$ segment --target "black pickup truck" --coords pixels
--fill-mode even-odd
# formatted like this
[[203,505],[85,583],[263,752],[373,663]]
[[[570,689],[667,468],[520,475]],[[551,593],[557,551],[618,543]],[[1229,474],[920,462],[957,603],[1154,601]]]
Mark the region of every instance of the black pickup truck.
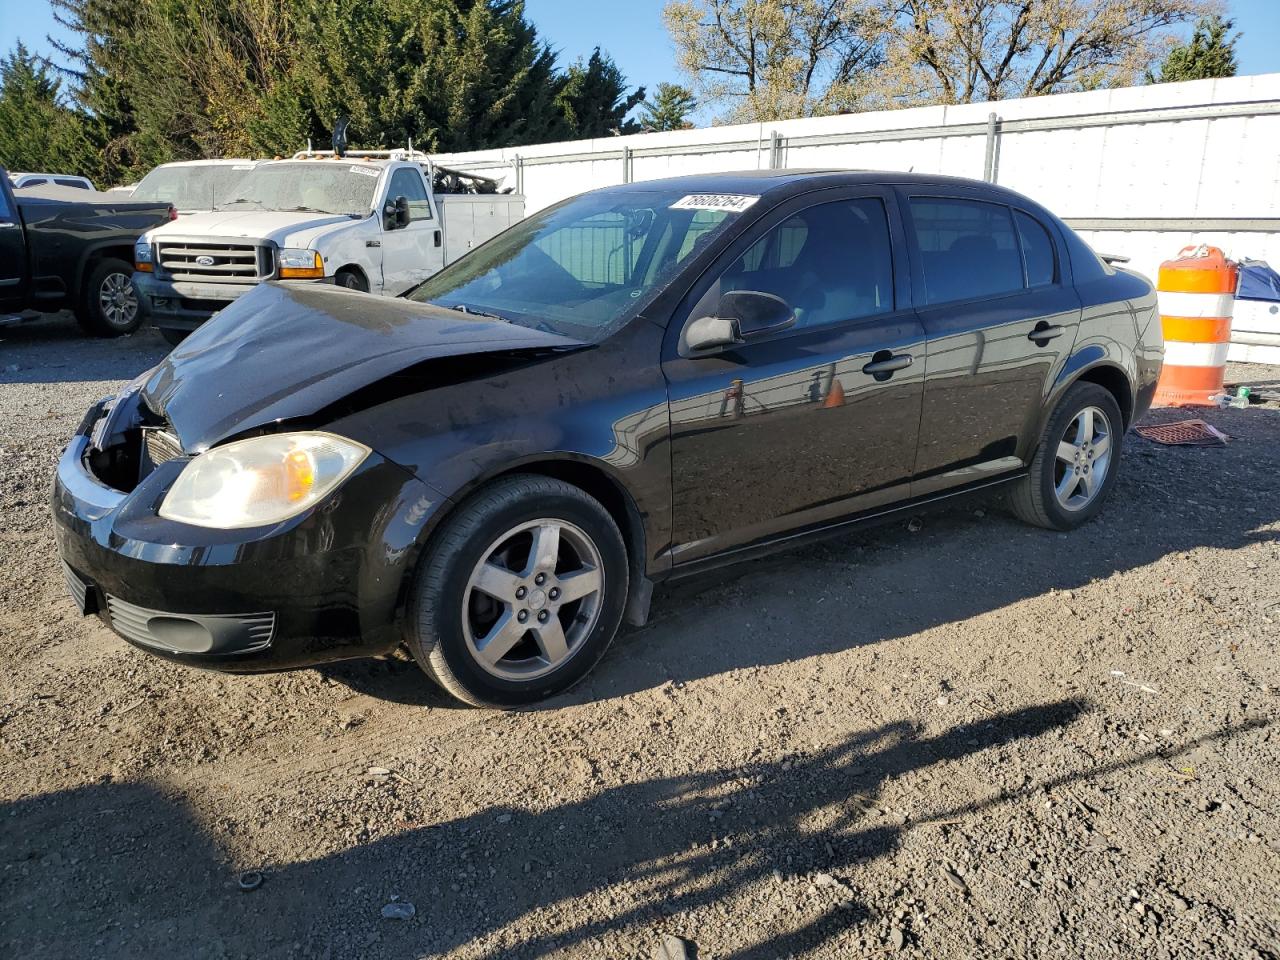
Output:
[[28,309],[48,313],[70,308],[85,332],[106,337],[131,333],[143,322],[131,282],[134,241],[146,230],[175,216],[169,203],[121,200],[83,190],[52,186],[12,190],[5,171],[0,168],[0,318]]

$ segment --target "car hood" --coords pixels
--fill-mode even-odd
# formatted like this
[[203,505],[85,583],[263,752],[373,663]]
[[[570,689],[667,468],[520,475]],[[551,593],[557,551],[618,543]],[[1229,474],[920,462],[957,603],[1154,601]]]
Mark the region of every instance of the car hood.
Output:
[[197,452],[247,431],[286,421],[313,421],[322,411],[352,403],[355,396],[369,397],[378,383],[421,364],[406,387],[415,393],[431,389],[433,375],[444,381],[449,368],[425,362],[455,357],[495,354],[535,357],[584,348],[589,344],[562,336],[402,299],[383,298],[325,286],[265,283],[239,298],[176,348],[165,361],[139,379],[139,394],[146,407],[167,419],[187,452]]
[[179,238],[207,236],[270,240],[283,247],[304,246],[319,233],[339,225],[348,225],[359,221],[345,215],[323,215],[305,212],[281,212],[261,211],[245,206],[234,209],[181,215],[179,219],[152,232],[148,239],[165,240]]

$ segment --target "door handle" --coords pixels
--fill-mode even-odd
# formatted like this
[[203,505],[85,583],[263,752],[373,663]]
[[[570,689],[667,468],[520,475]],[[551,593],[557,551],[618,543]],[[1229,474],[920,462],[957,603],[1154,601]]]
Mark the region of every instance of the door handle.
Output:
[[1065,329],[1061,326],[1057,325],[1051,325],[1042,321],[1026,336],[1031,340],[1035,342],[1038,346],[1044,346],[1050,340],[1061,336],[1065,333]]
[[909,354],[893,354],[886,350],[874,354],[872,360],[862,367],[862,373],[881,379],[886,379],[897,371],[911,366],[914,358]]
[[442,234],[441,230],[437,229],[434,232],[433,241],[434,247],[440,247],[442,244]]

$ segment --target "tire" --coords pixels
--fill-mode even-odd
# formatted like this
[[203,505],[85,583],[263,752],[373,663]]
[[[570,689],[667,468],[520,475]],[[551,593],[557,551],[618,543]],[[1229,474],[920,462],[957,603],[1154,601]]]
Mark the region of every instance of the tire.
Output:
[[357,271],[346,269],[342,269],[335,276],[335,285],[349,289],[365,293],[369,292],[369,287],[367,282]]
[[[432,539],[416,573],[405,618],[405,641],[419,666],[449,694],[469,705],[507,707],[531,703],[561,693],[583,678],[602,657],[619,629],[628,593],[629,568],[627,550],[616,523],[599,502],[571,484],[539,475],[516,475],[488,485],[463,504]],[[558,529],[556,564],[537,561],[534,543],[550,544],[550,527]],[[479,650],[492,642],[497,656],[486,665]],[[598,588],[575,599],[556,599],[588,588],[595,581]]]
[[182,343],[190,334],[192,331],[174,328],[161,327],[159,330],[161,336],[168,344],[175,347]]
[[[1113,395],[1100,385],[1079,381],[1069,388],[1050,417],[1031,462],[1028,475],[1015,483],[1010,493],[1010,504],[1015,516],[1029,524],[1061,531],[1070,530],[1092,519],[1100,511],[1116,480],[1122,451],[1124,430],[1122,414]],[[1076,442],[1081,438],[1084,424],[1090,424],[1094,435],[1081,445]],[[1102,434],[1109,439],[1104,446]]]
[[112,337],[130,334],[137,330],[144,320],[132,284],[132,265],[116,258],[107,258],[94,265],[87,276],[75,314],[85,332],[100,337]]

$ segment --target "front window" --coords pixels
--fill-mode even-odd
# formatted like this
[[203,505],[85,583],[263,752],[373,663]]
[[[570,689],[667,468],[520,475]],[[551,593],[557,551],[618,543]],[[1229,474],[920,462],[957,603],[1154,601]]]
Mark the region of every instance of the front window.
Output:
[[289,212],[310,212],[363,218],[370,213],[381,169],[369,164],[343,164],[324,161],[299,161],[295,162],[273,162],[260,165],[245,174],[235,187],[227,201],[218,203],[216,210],[249,209]]
[[585,194],[533,215],[429,279],[410,294],[410,299],[488,315],[596,343],[641,311],[666,281],[751,203],[755,198],[689,195],[684,191],[620,189]]
[[158,167],[150,172],[139,182],[132,195],[134,199],[169,203],[178,210],[211,210],[239,195],[233,192],[239,182],[253,166],[249,164],[211,164],[203,165]]

